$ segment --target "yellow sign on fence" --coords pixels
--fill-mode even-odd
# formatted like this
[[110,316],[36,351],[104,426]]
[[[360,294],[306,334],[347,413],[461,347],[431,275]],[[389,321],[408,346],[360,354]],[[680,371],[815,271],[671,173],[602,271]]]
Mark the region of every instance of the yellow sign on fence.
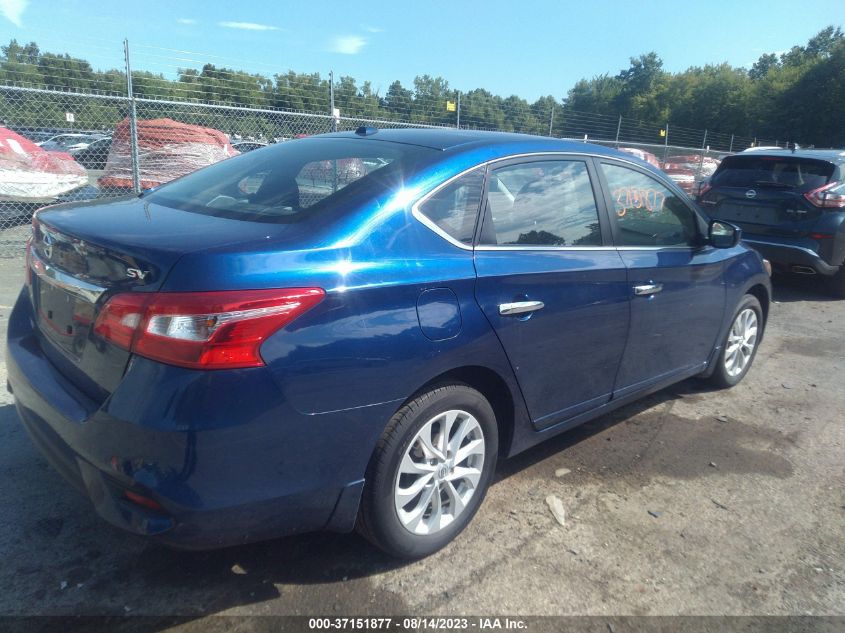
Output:
[[457,107],[455,102],[449,101],[447,99],[446,106],[446,110],[449,112],[455,112]]

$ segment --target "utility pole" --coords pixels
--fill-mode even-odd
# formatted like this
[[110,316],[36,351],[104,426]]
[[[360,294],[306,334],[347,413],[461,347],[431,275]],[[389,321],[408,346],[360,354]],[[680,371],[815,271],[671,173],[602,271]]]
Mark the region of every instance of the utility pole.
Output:
[[550,114],[549,131],[549,136],[552,137],[553,135],[554,113],[555,111],[555,103],[552,103],[552,106]]
[[734,142],[734,134],[731,135],[729,150],[729,153],[732,153],[732,149]]
[[669,130],[669,126],[668,121],[665,128],[664,146],[664,150],[663,163],[665,164],[668,157],[668,148]]
[[461,95],[460,91],[457,92],[456,117],[456,129],[460,129],[461,105]]
[[139,165],[139,157],[137,131],[137,118],[136,105],[133,91],[130,59],[128,39],[124,39],[125,64],[127,87],[127,93],[129,104],[130,145],[133,189],[136,194],[140,194],[141,188]]
[[615,145],[618,150],[620,139],[622,121],[623,120],[622,115],[619,115],[618,123],[617,127]]

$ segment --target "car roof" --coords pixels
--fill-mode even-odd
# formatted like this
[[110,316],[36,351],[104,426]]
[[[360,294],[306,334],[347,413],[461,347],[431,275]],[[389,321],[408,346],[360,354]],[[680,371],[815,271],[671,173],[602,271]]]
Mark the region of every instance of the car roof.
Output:
[[500,154],[507,154],[508,150],[525,151],[545,151],[556,152],[591,153],[630,159],[631,155],[621,153],[606,147],[575,141],[567,141],[550,137],[514,133],[440,128],[402,128],[400,129],[375,129],[373,133],[361,134],[354,132],[345,132],[320,135],[321,137],[348,138],[357,138],[415,145],[442,151],[447,151],[456,149],[467,150],[482,147],[500,148]]
[[795,150],[791,149],[753,149],[741,152],[738,156],[749,156],[758,157],[762,156],[781,157],[789,157],[808,158],[820,160],[825,160],[839,164],[845,162],[845,150],[841,149],[799,149]]

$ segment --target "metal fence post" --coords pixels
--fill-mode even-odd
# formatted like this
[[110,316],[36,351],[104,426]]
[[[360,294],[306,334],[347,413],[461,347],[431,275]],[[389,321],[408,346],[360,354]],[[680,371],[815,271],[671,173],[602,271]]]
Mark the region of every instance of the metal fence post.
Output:
[[141,188],[138,145],[136,104],[133,91],[129,48],[128,39],[124,39],[124,44],[127,90],[127,94],[129,105],[130,143],[133,189],[136,194],[140,193]]
[[669,125],[667,121],[665,129],[664,146],[663,164],[665,164],[667,160],[668,156],[668,151],[669,129]]
[[330,88],[330,112],[329,112],[331,119],[331,132],[337,132],[337,120],[335,116],[334,87],[333,70],[329,70]]
[[705,129],[703,138],[701,154],[699,168],[698,172],[697,179],[700,180],[703,172],[703,163],[705,155],[706,148],[707,134],[709,132]]
[[615,147],[618,149],[620,141],[620,137],[622,121],[622,115],[619,115],[618,123],[617,127],[615,143]]
[[554,114],[556,105],[553,101],[550,113],[549,129],[549,133],[548,136],[552,137],[553,135]]
[[731,134],[731,136],[729,148],[729,153],[732,153],[732,151],[734,140],[734,134]]
[[460,91],[457,91],[456,118],[456,129],[460,129],[461,105],[461,95]]

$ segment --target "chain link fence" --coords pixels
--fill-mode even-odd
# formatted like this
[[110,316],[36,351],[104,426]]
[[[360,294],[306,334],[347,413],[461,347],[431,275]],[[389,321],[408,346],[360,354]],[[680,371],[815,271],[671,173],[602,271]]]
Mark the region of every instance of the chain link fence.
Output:
[[[35,86],[23,80],[23,71],[0,76],[0,257],[18,257],[23,251],[32,213],[44,205],[128,195],[159,184],[209,164],[272,143],[338,130],[353,130],[362,125],[378,127],[453,127],[526,132],[606,145],[626,151],[664,169],[688,193],[713,172],[723,156],[756,144],[775,143],[596,114],[571,111],[550,99],[525,108],[515,101],[510,108],[490,108],[489,94],[446,92],[425,96],[410,94],[380,100],[364,93],[344,96],[344,78],[325,82],[316,75],[307,87],[276,76],[275,94],[285,89],[284,103],[307,108],[326,108],[321,112],[276,107],[267,90],[248,100],[235,93],[245,82],[223,76],[226,99],[248,101],[250,105],[204,101],[201,89],[188,82],[177,98],[154,98],[157,84],[165,85],[173,97],[173,83],[145,72],[129,71],[127,44],[126,73],[111,70],[98,80],[112,83],[89,90],[75,77],[76,90],[57,89],[68,72],[58,69],[49,86]],[[402,99],[415,101],[414,112]]]

